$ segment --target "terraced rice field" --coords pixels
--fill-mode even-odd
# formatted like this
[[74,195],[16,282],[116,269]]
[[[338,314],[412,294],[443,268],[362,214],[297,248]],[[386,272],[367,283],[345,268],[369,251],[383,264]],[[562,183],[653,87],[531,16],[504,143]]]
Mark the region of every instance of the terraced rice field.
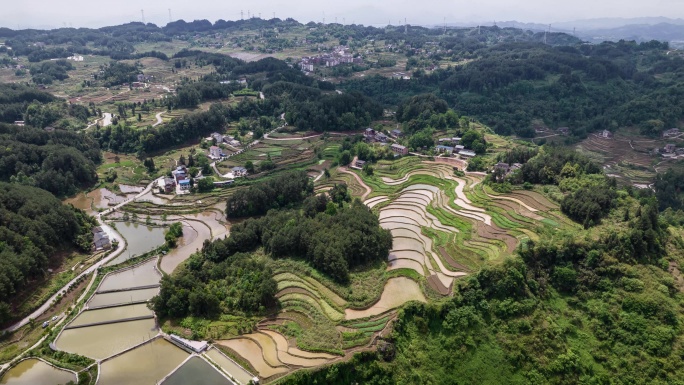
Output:
[[211,348],[206,352],[206,356],[212,361],[216,364],[226,373],[231,377],[235,379],[242,384],[247,384],[254,376],[226,356],[216,348]]
[[98,292],[127,289],[158,284],[162,276],[156,268],[156,259],[151,259],[146,262],[133,268],[120,272],[108,275],[101,283],[97,291]]
[[[475,271],[489,261],[495,261],[512,252],[523,240],[539,238],[539,234],[567,224],[559,211],[558,205],[535,191],[516,191],[506,194],[496,194],[482,183],[484,174],[471,173],[458,177],[454,175],[453,165],[440,162],[429,162],[410,157],[393,162],[384,160],[377,164],[375,175],[370,177],[354,170],[341,169],[331,170],[331,177],[317,179],[315,189],[319,194],[340,183],[346,184],[352,196],[362,199],[369,208],[378,212],[380,225],[393,234],[393,244],[387,259],[387,270],[374,280],[385,283],[381,292],[375,291],[361,306],[349,287],[340,287],[325,278],[298,268],[276,270],[277,294],[282,310],[275,316],[259,323],[256,331],[235,339],[219,341],[221,345],[248,362],[262,379],[274,379],[290,371],[323,365],[341,359],[342,354],[366,347],[391,324],[396,309],[411,301],[425,302],[428,295],[450,295],[455,281]],[[288,328],[299,330],[296,338],[292,337]],[[318,340],[303,337],[313,331]]]
[[[199,221],[185,221],[183,228],[183,236],[176,248],[172,250],[166,255],[162,257],[160,265],[161,270],[169,274],[173,272],[180,264],[189,258],[191,254],[202,248],[203,241],[211,238],[212,233],[210,227],[203,222]],[[225,235],[225,228],[222,234]]]
[[105,361],[101,364],[99,385],[117,385],[121,384],[132,385],[143,385],[156,384],[187,358],[189,354],[162,338],[157,338],[126,353]]
[[107,306],[117,305],[142,301],[146,301],[152,298],[159,292],[159,288],[151,288],[149,289],[133,290],[99,294],[94,294],[87,304],[90,309]]
[[[592,135],[577,145],[578,150],[604,166],[606,172],[633,184],[648,184],[653,182],[656,171],[654,164],[662,160],[649,154],[652,149],[664,147],[669,141],[663,140],[655,140],[637,135],[619,132],[612,138],[608,139]],[[657,166],[657,172],[663,172],[675,162],[669,161]]]
[[105,321],[118,320],[129,318],[133,318],[145,316],[150,316],[154,314],[147,306],[146,304],[136,304],[134,305],[114,307],[101,309],[84,311],[77,316],[73,321],[69,323],[69,327],[91,324]]
[[236,339],[216,341],[218,345],[228,348],[237,353],[246,360],[258,372],[261,377],[266,378],[285,373],[289,371],[289,369],[281,363],[275,366],[270,365],[265,359],[264,352],[259,344],[252,339],[245,337],[236,338]]
[[427,302],[421,288],[415,281],[405,277],[397,277],[389,280],[385,286],[383,293],[379,301],[367,309],[359,310],[347,309],[345,312],[345,318],[350,320],[370,317],[385,313],[402,305],[410,301]]
[[135,321],[123,322],[73,329],[67,329],[63,331],[55,342],[56,349],[83,355],[95,359],[103,359],[117,353],[141,343],[152,338],[157,335],[158,331],[154,318]]

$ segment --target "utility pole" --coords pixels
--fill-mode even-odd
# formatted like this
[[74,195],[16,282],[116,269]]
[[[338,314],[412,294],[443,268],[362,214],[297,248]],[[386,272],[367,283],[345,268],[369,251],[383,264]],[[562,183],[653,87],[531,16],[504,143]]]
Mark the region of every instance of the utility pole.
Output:
[[168,11],[169,15],[169,23],[173,22],[172,21],[172,17],[171,10],[169,7]]
[[404,19],[405,29],[405,34],[409,33],[408,32],[408,28],[406,20],[406,18]]
[[446,34],[446,21],[444,16],[444,29],[443,33]]
[[243,10],[240,11],[241,16],[241,20],[244,20]]
[[142,23],[145,24],[144,10],[141,9]]

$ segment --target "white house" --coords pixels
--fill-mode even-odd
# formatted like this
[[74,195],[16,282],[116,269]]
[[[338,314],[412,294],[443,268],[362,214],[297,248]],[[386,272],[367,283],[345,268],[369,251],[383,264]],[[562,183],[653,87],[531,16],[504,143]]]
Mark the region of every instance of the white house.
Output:
[[232,171],[234,177],[242,177],[247,175],[247,170],[246,168],[237,166],[238,167],[233,167]]
[[216,146],[211,146],[210,149],[210,158],[214,159],[218,159],[222,157],[222,153],[220,148]]

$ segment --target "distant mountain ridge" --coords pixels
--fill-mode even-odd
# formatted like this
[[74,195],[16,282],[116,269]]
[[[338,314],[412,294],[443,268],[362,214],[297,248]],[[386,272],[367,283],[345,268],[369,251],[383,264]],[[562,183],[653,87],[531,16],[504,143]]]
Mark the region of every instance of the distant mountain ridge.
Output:
[[[640,18],[602,18],[553,23],[549,24],[529,23],[514,21],[508,21],[496,22],[497,26],[504,28],[517,28],[539,32],[548,30],[550,26],[551,32],[562,32],[575,35],[579,38],[594,43],[599,43],[603,41],[634,40],[640,42],[654,40],[671,42],[673,47],[684,48],[684,19],[679,18],[675,19],[664,17],[642,17]],[[468,27],[477,26],[477,22],[467,23],[450,24],[454,26],[464,26]]]

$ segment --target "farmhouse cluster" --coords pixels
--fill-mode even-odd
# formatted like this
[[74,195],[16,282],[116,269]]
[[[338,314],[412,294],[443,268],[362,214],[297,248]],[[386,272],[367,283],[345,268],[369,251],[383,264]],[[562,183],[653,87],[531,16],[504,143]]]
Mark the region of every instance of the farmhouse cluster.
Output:
[[360,56],[354,57],[349,48],[345,46],[337,46],[329,53],[325,53],[314,56],[304,57],[303,56],[299,64],[301,70],[305,72],[313,72],[315,67],[315,66],[328,67],[334,67],[343,64],[362,64],[363,60]]

